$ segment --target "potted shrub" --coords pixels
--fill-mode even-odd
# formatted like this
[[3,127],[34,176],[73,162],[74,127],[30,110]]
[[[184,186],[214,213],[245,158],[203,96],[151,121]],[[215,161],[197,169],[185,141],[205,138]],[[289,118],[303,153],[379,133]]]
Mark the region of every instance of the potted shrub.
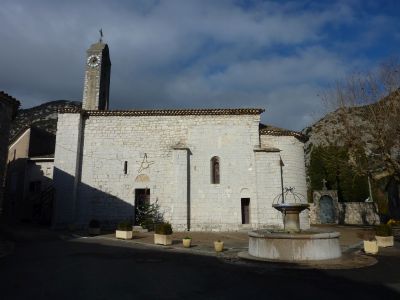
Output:
[[391,226],[388,224],[380,224],[375,227],[375,238],[379,247],[392,247],[394,244],[394,239]]
[[214,247],[216,252],[221,252],[223,251],[224,243],[223,241],[219,240],[215,241],[214,242]]
[[129,221],[123,221],[118,224],[116,232],[116,238],[119,239],[132,239],[133,234],[132,229],[132,223]]
[[377,242],[374,237],[374,232],[372,231],[364,231],[358,236],[364,240],[363,242],[364,252],[367,254],[377,254],[379,249],[378,246]]
[[192,241],[191,237],[187,236],[188,237],[185,237],[182,239],[183,245],[185,248],[190,248],[191,246],[191,239]]
[[99,235],[100,233],[100,222],[98,220],[94,219],[92,219],[89,223],[88,231],[89,235]]
[[165,245],[171,245],[172,243],[172,237],[171,239],[172,231],[172,227],[170,223],[164,222],[166,223],[160,223],[155,225],[154,243],[156,244]]

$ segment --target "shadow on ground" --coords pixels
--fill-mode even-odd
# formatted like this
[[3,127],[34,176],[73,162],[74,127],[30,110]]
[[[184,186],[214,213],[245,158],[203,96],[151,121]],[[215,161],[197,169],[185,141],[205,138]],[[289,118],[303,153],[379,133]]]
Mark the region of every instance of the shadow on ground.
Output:
[[377,265],[368,268],[352,270],[317,270],[283,269],[276,264],[263,264],[256,266],[228,264],[214,257],[169,252],[166,248],[160,251],[132,246],[120,241],[103,241],[92,239],[71,239],[67,240],[49,240],[33,242],[17,241],[14,253],[0,260],[0,287],[2,299],[164,299],[188,298],[193,299],[252,299],[256,298],[303,299],[399,299],[400,295],[381,283],[399,283],[399,275],[395,273],[400,264],[399,260],[389,256]]

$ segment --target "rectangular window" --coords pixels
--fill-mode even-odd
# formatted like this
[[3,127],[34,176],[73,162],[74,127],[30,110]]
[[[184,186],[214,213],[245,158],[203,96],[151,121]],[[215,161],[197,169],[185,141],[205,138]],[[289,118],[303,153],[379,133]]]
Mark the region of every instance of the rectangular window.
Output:
[[211,162],[211,183],[214,184],[219,184],[220,182],[220,162],[219,157],[213,157],[210,162]]
[[126,175],[128,171],[128,163],[126,160],[124,163],[124,174]]

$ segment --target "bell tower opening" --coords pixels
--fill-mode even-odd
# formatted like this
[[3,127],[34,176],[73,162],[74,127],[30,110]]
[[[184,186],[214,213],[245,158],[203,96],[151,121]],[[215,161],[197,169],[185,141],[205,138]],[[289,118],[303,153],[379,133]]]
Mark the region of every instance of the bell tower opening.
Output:
[[100,41],[90,46],[90,47],[87,51],[87,55],[85,72],[85,76],[82,108],[85,110],[108,110],[109,104],[109,94],[110,78],[111,64],[108,45],[104,43],[100,39]]

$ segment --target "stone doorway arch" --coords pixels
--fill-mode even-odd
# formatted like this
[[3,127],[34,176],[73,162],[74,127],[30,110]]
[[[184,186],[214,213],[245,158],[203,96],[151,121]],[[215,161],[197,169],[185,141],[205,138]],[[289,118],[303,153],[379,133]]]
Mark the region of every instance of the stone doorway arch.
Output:
[[321,190],[319,191],[314,191],[313,196],[313,203],[310,207],[310,220],[311,224],[339,224],[339,210],[340,212],[338,198],[336,190]]
[[331,196],[327,195],[324,195],[320,198],[319,203],[319,208],[320,220],[321,224],[328,224],[335,223],[335,209],[333,200]]

